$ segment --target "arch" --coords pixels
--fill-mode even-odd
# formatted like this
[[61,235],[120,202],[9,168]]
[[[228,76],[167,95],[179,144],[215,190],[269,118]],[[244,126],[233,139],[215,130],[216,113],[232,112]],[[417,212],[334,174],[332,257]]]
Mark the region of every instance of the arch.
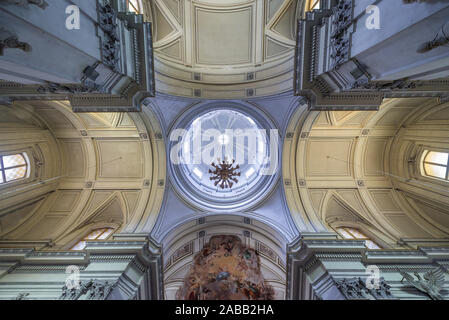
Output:
[[[224,213],[231,212],[238,212],[250,210],[258,205],[274,190],[279,179],[279,169],[272,174],[261,174],[260,178],[255,185],[242,192],[236,196],[230,197],[225,201],[221,201],[208,190],[200,190],[192,184],[185,172],[182,164],[175,164],[171,158],[171,154],[167,154],[167,160],[169,163],[169,176],[177,195],[190,206],[199,210]],[[219,111],[226,110],[232,112],[236,112],[249,119],[254,123],[257,123],[258,129],[265,130],[267,140],[266,145],[267,152],[272,156],[270,141],[277,138],[271,135],[271,130],[278,130],[276,125],[272,119],[258,106],[254,103],[250,105],[244,102],[227,101],[201,102],[190,106],[174,121],[170,127],[170,134],[179,128],[187,128],[196,117],[214,111]],[[166,144],[171,151],[178,143],[178,137],[176,136],[176,141],[171,141]],[[275,152],[278,159],[280,158],[280,148],[276,148]],[[271,160],[265,167],[272,167],[273,164]]]
[[[282,0],[268,6],[259,6],[258,1],[253,0],[244,2],[232,0],[218,2],[214,1],[206,1],[194,2],[182,0],[177,2],[171,1],[156,0],[143,2],[145,20],[152,22],[157,77],[156,82],[158,93],[184,97],[211,99],[237,99],[259,96],[269,96],[275,94],[289,92],[291,87],[296,24],[298,19],[304,15],[305,1]],[[226,31],[221,30],[222,36],[228,39],[222,44],[218,44],[208,37],[204,31],[216,28],[216,21],[232,21]],[[239,37],[234,36],[238,31]]]
[[[32,192],[17,192],[16,203],[25,203],[32,200],[36,191],[43,195],[35,201],[36,209],[28,207],[26,216],[14,203],[6,204],[2,208],[9,213],[0,217],[0,224],[9,227],[0,229],[0,236],[10,241],[17,239],[36,240],[49,240],[53,248],[67,248],[67,244],[76,236],[75,230],[83,229],[87,225],[103,222],[113,222],[119,232],[134,233],[150,232],[158,216],[165,189],[165,145],[159,120],[150,108],[143,106],[143,112],[137,114],[117,113],[73,113],[67,101],[23,101],[14,103],[14,110],[18,110],[22,118],[41,127],[44,136],[37,136],[42,146],[34,148],[45,155],[44,159],[39,155],[31,157],[31,165],[36,165],[34,179],[25,184],[23,188],[34,188]],[[116,208],[104,211],[97,221],[88,220],[98,213],[100,204],[109,205],[115,204]],[[9,126],[21,127],[26,125],[13,123]]]
[[[449,194],[444,186],[446,182],[423,176],[420,169],[420,160],[425,150],[447,150],[447,126],[449,119],[449,105],[432,98],[412,98],[408,99],[386,99],[378,112],[349,111],[311,112],[301,105],[292,117],[287,130],[288,134],[283,151],[284,190],[293,219],[301,232],[332,232],[335,224],[349,223],[362,226],[366,234],[379,236],[376,240],[384,247],[415,247],[417,243],[429,243],[434,239],[446,238],[448,234],[447,202]],[[329,225],[329,215],[335,220]]]
[[276,293],[276,299],[285,299],[286,269],[286,250],[287,240],[283,234],[257,219],[245,217],[233,214],[218,214],[211,216],[203,217],[188,221],[176,227],[166,234],[162,241],[164,264],[164,276],[165,294],[167,299],[174,299],[177,291],[183,283],[185,275],[192,265],[194,257],[213,236],[222,235],[236,236],[247,246],[258,251],[261,258],[261,271],[265,278],[266,282],[273,286]]

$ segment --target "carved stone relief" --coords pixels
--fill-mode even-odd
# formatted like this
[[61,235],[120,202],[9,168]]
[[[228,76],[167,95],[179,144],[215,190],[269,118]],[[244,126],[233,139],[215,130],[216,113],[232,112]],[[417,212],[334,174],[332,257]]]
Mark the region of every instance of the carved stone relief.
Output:
[[349,59],[350,37],[351,32],[350,28],[352,24],[352,13],[353,9],[352,4],[352,0],[347,0],[343,1],[340,1],[337,5],[333,10],[334,12],[332,18],[332,33],[330,45],[331,45],[331,49],[332,67],[336,67],[347,61]]
[[114,288],[117,282],[112,282],[92,279],[88,281],[81,281],[78,287],[68,288],[66,284],[62,289],[62,293],[58,300],[82,300],[101,300],[106,300],[109,295]]
[[38,93],[43,94],[48,94],[46,93],[55,94],[75,94],[90,93],[98,91],[98,87],[89,87],[81,85],[71,84],[48,83],[45,85],[39,86],[37,89]]
[[104,33],[104,39],[103,37],[102,47],[103,63],[107,66],[111,67],[114,71],[119,72],[120,70],[120,43],[117,37],[117,15],[116,11],[112,8],[110,4],[107,4],[99,7],[99,24],[101,29]]
[[419,273],[415,272],[413,276],[405,272],[398,270],[399,273],[403,276],[402,283],[403,283],[405,279],[407,283],[425,294],[433,300],[442,300],[444,299],[441,293],[444,283],[444,271],[440,268],[436,268],[436,269],[429,271],[422,276]]
[[395,299],[390,291],[390,287],[382,277],[377,288],[367,288],[366,284],[364,279],[354,277],[356,278],[346,279],[347,278],[335,280],[336,285],[344,296],[349,300],[368,299],[373,299],[377,300],[384,299]]

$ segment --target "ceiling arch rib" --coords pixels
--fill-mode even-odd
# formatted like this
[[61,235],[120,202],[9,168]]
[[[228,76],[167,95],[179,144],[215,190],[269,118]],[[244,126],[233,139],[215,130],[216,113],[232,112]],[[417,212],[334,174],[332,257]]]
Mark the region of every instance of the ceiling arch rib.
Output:
[[295,16],[295,9],[294,0],[284,1],[274,15],[270,19],[265,27],[265,32],[266,36],[276,40],[281,43],[285,45],[286,48],[293,48],[296,44],[294,34]]
[[173,15],[172,10],[168,7],[164,1],[160,0],[154,1],[156,27],[154,47],[156,50],[162,47],[165,47],[172,43],[181,37],[183,33],[183,28],[179,23],[177,18]]
[[[447,141],[449,114],[449,105],[432,98],[415,98],[411,99],[386,99],[378,112],[322,112],[318,114],[299,108],[297,114],[293,116],[287,131],[292,133],[292,139],[286,139],[284,150],[283,177],[292,183],[284,186],[288,203],[294,219],[301,231],[316,231],[323,227],[328,230],[341,223],[359,223],[374,230],[385,244],[392,247],[402,246],[411,247],[444,241],[447,237],[448,224],[447,207],[449,200],[448,183],[444,181],[423,176],[420,166],[420,161],[425,150],[449,150],[449,145]],[[361,220],[353,219],[354,213]]]
[[[293,60],[295,43],[294,34],[296,25],[295,21],[304,11],[305,1],[281,0],[209,1],[157,0],[147,3],[151,8],[151,19],[153,23],[156,71],[158,75],[156,79],[158,92],[178,96],[214,99],[241,98],[271,95],[291,91]],[[214,35],[220,34],[219,39]]]
[[[139,114],[113,113],[94,114],[90,113],[73,113],[67,101],[27,101],[15,103],[14,110],[22,110],[21,114],[30,114],[34,123],[41,125],[43,130],[33,129],[37,143],[32,139],[17,141],[17,147],[23,145],[41,150],[42,156],[36,155],[42,164],[36,171],[36,177],[17,188],[16,204],[10,201],[2,207],[7,214],[0,216],[0,236],[3,240],[14,241],[18,239],[40,242],[50,239],[53,249],[68,249],[80,230],[85,233],[87,227],[102,224],[114,225],[115,232],[150,232],[157,218],[164,194],[165,178],[165,148],[159,123],[155,115],[148,109]],[[17,211],[17,204],[31,202],[36,205],[26,207],[30,214],[25,215]],[[10,125],[12,130],[22,130],[28,125],[19,121]],[[0,148],[11,148],[11,144],[0,137]],[[37,198],[36,189],[46,194]]]

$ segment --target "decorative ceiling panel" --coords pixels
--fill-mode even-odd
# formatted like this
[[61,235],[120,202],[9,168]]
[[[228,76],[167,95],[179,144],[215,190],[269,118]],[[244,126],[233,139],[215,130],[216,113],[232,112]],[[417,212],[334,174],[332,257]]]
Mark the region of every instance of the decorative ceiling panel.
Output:
[[157,90],[161,93],[189,97],[215,99],[241,98],[272,95],[292,90],[293,68],[295,21],[304,14],[304,1],[283,0],[155,0],[145,2],[146,15],[153,23]]
[[195,8],[195,31],[196,63],[208,65],[224,65],[247,64],[253,62],[252,53],[253,32],[252,27],[253,13],[252,6],[237,9],[223,10],[211,10],[199,7]]

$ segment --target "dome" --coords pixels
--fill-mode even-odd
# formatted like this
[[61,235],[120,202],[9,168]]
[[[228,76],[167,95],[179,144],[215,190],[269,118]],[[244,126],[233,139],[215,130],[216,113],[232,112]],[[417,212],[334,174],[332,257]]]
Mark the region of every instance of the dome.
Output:
[[220,106],[208,107],[201,112],[194,111],[182,119],[171,135],[172,145],[170,157],[173,174],[178,189],[186,200],[198,207],[212,211],[241,209],[249,205],[254,204],[254,200],[259,198],[260,194],[268,189],[271,181],[276,174],[277,170],[272,171],[270,160],[271,155],[270,144],[270,130],[272,126],[263,115],[247,111],[233,105],[220,104]]

